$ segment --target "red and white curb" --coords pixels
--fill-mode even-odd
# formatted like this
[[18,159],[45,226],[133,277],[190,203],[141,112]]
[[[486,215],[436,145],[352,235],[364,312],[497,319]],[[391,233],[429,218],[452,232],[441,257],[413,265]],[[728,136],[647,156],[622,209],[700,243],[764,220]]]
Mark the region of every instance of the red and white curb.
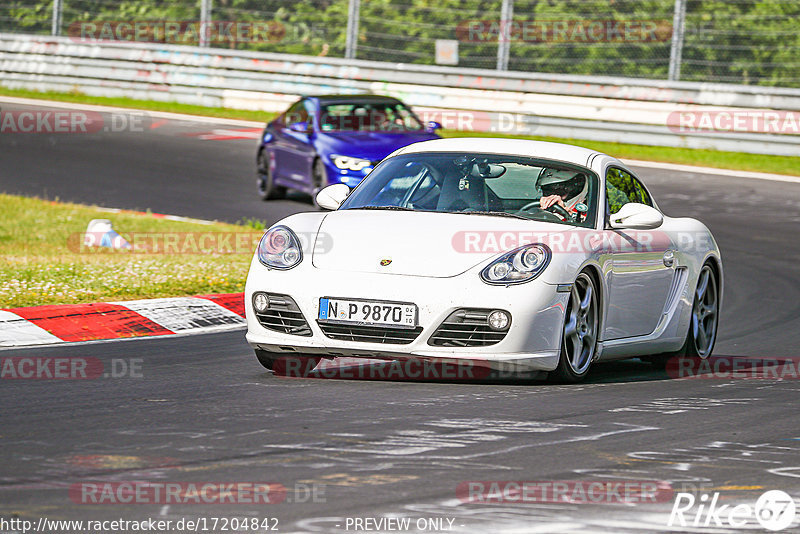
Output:
[[201,333],[244,328],[246,324],[244,317],[244,302],[242,293],[234,293],[102,303],[25,307],[0,310],[0,347],[11,347],[138,337]]
[[185,136],[191,137],[195,137],[202,140],[235,140],[246,139],[251,140],[256,139],[260,139],[264,127],[260,128],[228,129],[215,129],[209,132],[193,133],[186,133]]

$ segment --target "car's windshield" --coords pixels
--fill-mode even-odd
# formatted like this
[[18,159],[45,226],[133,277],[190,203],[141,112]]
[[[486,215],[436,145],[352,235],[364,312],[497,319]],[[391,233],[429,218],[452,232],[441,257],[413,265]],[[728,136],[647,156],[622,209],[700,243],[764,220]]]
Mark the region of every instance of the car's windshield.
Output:
[[[481,214],[509,216],[588,227],[592,227],[596,215],[598,177],[587,168],[533,158],[518,156],[467,153],[414,153],[390,158],[377,167],[345,201],[339,209],[402,209],[418,211]],[[556,206],[542,209],[542,197],[549,197]]]
[[421,131],[424,127],[411,110],[399,102],[393,101],[355,102],[339,102],[321,105],[320,127],[323,132],[364,131],[390,132]]

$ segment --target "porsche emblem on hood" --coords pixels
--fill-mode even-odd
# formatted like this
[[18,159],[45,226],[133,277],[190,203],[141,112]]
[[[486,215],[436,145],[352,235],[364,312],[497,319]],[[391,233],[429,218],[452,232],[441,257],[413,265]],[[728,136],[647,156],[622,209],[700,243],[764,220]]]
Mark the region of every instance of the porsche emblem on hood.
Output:
[[384,267],[389,265],[393,262],[392,261],[391,259],[381,259],[379,263],[380,263],[380,266],[384,266]]

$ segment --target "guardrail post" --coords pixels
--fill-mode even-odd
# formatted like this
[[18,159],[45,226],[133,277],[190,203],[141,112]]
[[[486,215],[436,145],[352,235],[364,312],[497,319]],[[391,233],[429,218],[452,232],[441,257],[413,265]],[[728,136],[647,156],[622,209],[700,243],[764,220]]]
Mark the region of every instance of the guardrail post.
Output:
[[513,20],[513,14],[514,0],[503,0],[501,9],[500,32],[498,36],[497,70],[506,71],[508,68],[509,55],[510,51],[511,27]]
[[212,20],[212,0],[201,0],[200,25],[199,47],[209,47],[209,40],[210,30],[209,26]]
[[682,50],[684,42],[685,19],[686,11],[686,0],[675,0],[672,37],[670,57],[668,77],[669,81],[676,81],[680,79],[681,70]]
[[53,0],[53,7],[52,20],[51,35],[55,36],[59,36],[61,32],[62,14],[62,0]]
[[359,26],[360,10],[360,0],[349,0],[348,18],[346,34],[345,57],[347,59],[355,59],[356,57]]

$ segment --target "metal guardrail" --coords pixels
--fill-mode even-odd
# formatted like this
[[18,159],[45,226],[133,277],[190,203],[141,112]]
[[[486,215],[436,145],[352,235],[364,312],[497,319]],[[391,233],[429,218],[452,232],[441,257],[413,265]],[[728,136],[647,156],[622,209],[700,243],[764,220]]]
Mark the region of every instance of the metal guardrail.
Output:
[[516,133],[666,146],[677,146],[781,155],[800,155],[800,134],[741,133],[728,131],[677,133],[669,128],[670,114],[676,111],[716,112],[732,108],[772,109],[793,112],[800,109],[800,89],[759,87],[603,77],[561,76],[361,61],[158,44],[154,43],[86,42],[69,38],[0,33],[0,84],[6,87],[56,91],[78,91],[93,95],[118,96],[247,109],[282,110],[300,94],[347,93],[369,92],[399,96],[418,109],[427,111],[460,110],[495,117],[502,113],[512,117]]

